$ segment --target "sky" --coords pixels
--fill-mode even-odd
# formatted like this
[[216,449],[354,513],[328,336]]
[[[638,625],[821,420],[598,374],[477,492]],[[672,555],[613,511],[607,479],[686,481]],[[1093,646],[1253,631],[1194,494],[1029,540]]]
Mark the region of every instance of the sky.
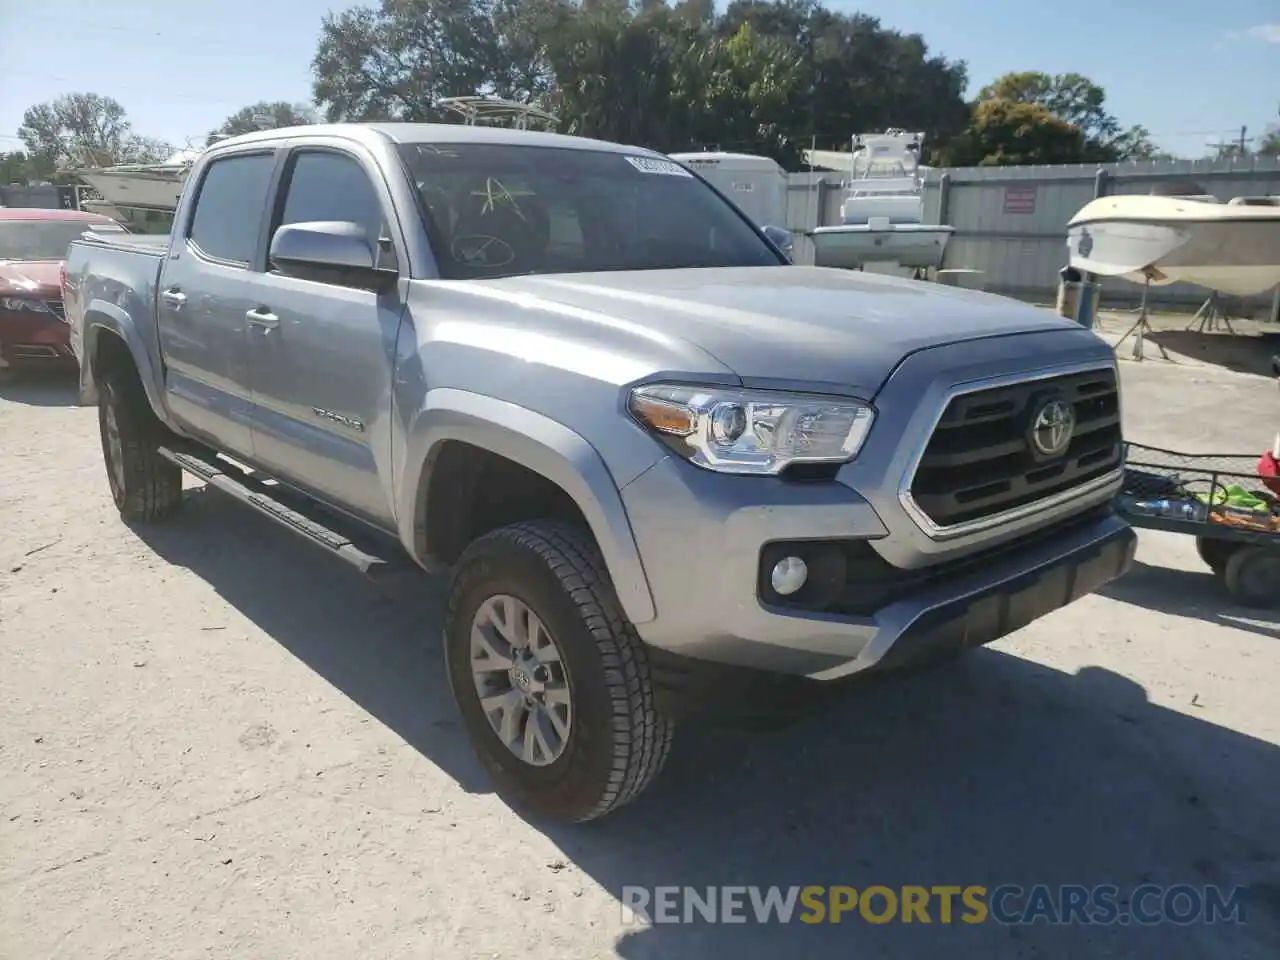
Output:
[[[933,52],[969,63],[970,95],[1002,73],[1019,70],[1082,73],[1106,89],[1108,109],[1125,125],[1144,124],[1163,148],[1183,156],[1204,156],[1207,143],[1238,138],[1243,125],[1253,137],[1280,120],[1280,0],[1129,0],[1077,0],[1072,4],[1042,0],[825,0],[832,9],[869,13],[896,30],[921,34]],[[80,0],[0,0],[0,150],[21,149],[17,134],[26,107],[73,91],[110,95],[123,104],[136,132],[181,146],[198,141],[240,107],[260,100],[310,101],[310,64],[323,14],[348,4],[321,0],[114,0],[102,5]]]

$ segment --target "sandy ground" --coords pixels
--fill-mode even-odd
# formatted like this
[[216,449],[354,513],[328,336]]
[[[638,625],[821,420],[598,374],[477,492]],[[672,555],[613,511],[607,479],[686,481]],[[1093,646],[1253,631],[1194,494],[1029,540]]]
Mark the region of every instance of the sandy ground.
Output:
[[[438,654],[439,583],[424,578],[381,590],[219,495],[196,491],[182,520],[141,536],[122,525],[109,503],[93,411],[75,406],[70,384],[0,382],[0,941],[3,960],[130,958],[565,958],[870,957],[891,958],[1275,958],[1280,940],[1280,629],[1229,605],[1184,538],[1144,533],[1136,571],[1110,588],[944,670],[882,684],[786,731],[684,730],[664,776],[640,802],[609,820],[577,829],[540,829],[516,817],[489,792],[455,721]],[[1003,927],[998,925],[652,926],[625,924],[620,905],[623,885],[1112,883],[1124,888],[1141,883],[1253,884],[1246,926]],[[1276,390],[1272,383],[1207,365],[1125,364],[1126,418],[1132,439],[1193,449],[1260,450],[1275,430]]]

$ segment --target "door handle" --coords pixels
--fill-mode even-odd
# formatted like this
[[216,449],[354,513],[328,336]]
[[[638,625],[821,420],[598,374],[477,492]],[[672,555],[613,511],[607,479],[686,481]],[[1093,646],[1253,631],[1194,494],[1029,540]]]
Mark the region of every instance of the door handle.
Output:
[[268,331],[277,327],[279,323],[278,316],[263,308],[255,308],[246,312],[245,316],[246,320],[250,325],[258,327]]
[[181,307],[186,303],[187,299],[186,295],[176,288],[172,288],[162,292],[161,298],[164,303],[176,309]]

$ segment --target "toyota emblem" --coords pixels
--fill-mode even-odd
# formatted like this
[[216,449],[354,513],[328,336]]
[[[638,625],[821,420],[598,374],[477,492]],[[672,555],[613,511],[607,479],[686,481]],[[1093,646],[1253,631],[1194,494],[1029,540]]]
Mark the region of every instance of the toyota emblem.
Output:
[[1030,434],[1030,440],[1035,452],[1045,458],[1055,458],[1064,454],[1070,446],[1073,437],[1076,420],[1076,415],[1073,405],[1061,399],[1053,399],[1044,404],[1033,419]]

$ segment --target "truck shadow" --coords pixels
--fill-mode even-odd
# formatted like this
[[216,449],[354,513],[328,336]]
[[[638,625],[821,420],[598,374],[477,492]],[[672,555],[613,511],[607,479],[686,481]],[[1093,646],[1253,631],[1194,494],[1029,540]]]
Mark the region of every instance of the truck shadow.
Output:
[[1118,601],[1160,612],[1228,627],[1280,640],[1280,613],[1273,610],[1253,610],[1236,605],[1218,579],[1207,569],[1196,571],[1163,567],[1135,561],[1132,569],[1126,576],[1105,586],[1099,594]]
[[200,488],[187,491],[181,518],[171,525],[141,527],[136,530],[150,548],[169,562],[189,569],[282,646],[439,766],[469,792],[488,791],[488,783],[456,724],[455,709],[444,671],[438,628],[443,611],[443,582],[425,575],[409,575],[378,586],[363,579],[353,570],[217,492]]
[[935,907],[931,925],[869,924],[855,915],[837,925],[653,925],[622,936],[617,951],[624,958],[828,956],[949,957],[1257,957],[1280,936],[1280,875],[1275,827],[1280,826],[1280,753],[1270,744],[1150,704],[1141,687],[1110,671],[1088,666],[1073,676],[987,649],[931,674],[900,678],[833,708],[799,728],[770,736],[693,738],[643,804],[599,825],[595,834],[562,833],[562,845],[575,862],[626,902],[625,886],[797,885],[957,885],[1114,884],[1122,890],[1142,884],[1252,885],[1247,927],[1018,926],[943,924]]
[[1157,330],[1150,338],[1155,342],[1178,354],[1234,371],[1262,377],[1274,377],[1272,366],[1273,345],[1263,339],[1242,330],[1234,334],[1227,332],[1204,332],[1182,329]]
[[55,371],[25,370],[20,373],[9,371],[0,371],[0,399],[24,406],[45,407],[79,406],[78,380],[75,371]]
[[[1089,666],[1072,675],[988,649],[933,671],[886,680],[785,729],[770,732],[684,728],[663,777],[637,802],[604,821],[573,828],[532,824],[559,845],[570,868],[617,899],[619,914],[596,919],[602,927],[618,927],[627,887],[750,885],[887,885],[1114,884],[1123,890],[1141,883],[1251,885],[1246,926],[1021,926],[944,924],[935,908],[931,923],[873,925],[850,915],[840,925],[724,924],[625,926],[615,951],[626,960],[866,956],[911,960],[930,956],[1059,958],[1160,956],[1165,959],[1273,957],[1280,932],[1280,752],[1276,746],[1150,703],[1139,685],[1107,670]],[[159,555],[194,572],[260,628],[472,792],[489,788],[455,720],[438,648],[441,584],[423,576],[374,589],[333,561],[212,492],[190,494],[190,514],[174,527],[138,531]]]

